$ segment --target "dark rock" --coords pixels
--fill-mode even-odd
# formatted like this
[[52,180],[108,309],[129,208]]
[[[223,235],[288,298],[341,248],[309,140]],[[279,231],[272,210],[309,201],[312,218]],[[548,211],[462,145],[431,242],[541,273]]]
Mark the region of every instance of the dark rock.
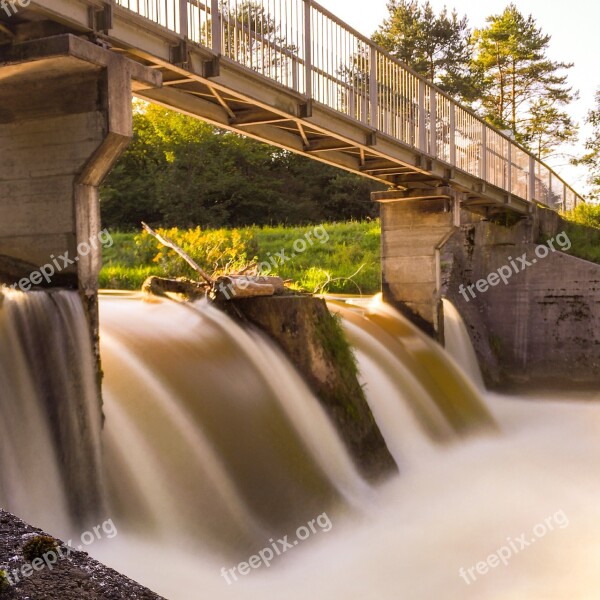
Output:
[[[63,552],[65,558],[59,558],[51,570],[45,566],[38,571],[32,570],[30,577],[24,577],[21,572],[22,566],[30,564],[23,556],[23,545],[36,536],[48,535],[39,529],[32,527],[10,513],[0,510],[0,570],[4,570],[12,582],[11,586],[0,591],[0,600],[161,600],[162,597],[93,559],[84,552],[73,550],[67,557],[67,545],[58,539],[59,546]],[[18,570],[18,581],[13,571]]]

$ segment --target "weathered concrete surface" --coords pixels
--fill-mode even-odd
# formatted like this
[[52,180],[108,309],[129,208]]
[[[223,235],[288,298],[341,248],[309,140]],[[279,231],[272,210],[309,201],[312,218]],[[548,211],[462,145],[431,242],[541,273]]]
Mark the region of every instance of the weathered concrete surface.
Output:
[[445,242],[455,229],[454,201],[450,197],[425,199],[402,199],[402,192],[384,192],[372,194],[372,199],[381,203],[382,251],[382,289],[384,300],[392,304],[412,321],[431,334],[438,330],[440,321],[439,304],[439,246]]
[[[550,252],[546,258],[538,258],[535,253],[536,246],[543,243],[543,235],[552,237],[560,233],[564,225],[555,213],[543,210],[509,228],[484,221],[463,226],[444,246],[442,253],[443,275],[443,293],[454,303],[466,322],[488,385],[499,387],[528,384],[539,386],[576,383],[597,385],[600,381],[600,266],[560,252]],[[502,281],[484,292],[477,292],[474,300],[468,293],[469,302],[459,291],[459,284],[471,285],[513,260],[518,267],[522,264],[516,259],[524,254],[531,264],[509,278],[507,286]]]
[[131,87],[160,85],[160,74],[73,35],[61,35],[1,47],[0,52],[0,257],[0,282],[12,285],[22,280],[24,292],[32,287],[25,278],[44,265],[51,267],[55,274],[33,284],[47,287],[70,285],[80,289],[89,315],[96,349],[98,345],[97,287],[101,261],[99,193],[98,187],[132,137]]
[[[8,600],[25,600],[34,599],[59,600],[161,600],[161,597],[124,576],[92,559],[84,552],[72,550],[70,556],[58,560],[52,570],[46,567],[36,571],[32,569],[29,578],[18,574],[19,579],[11,572],[28,564],[23,555],[23,547],[26,542],[37,535],[47,535],[39,529],[33,528],[14,516],[0,509],[0,570],[6,571],[13,585],[0,590],[0,598]],[[64,554],[68,554],[65,544],[60,544]]]
[[240,299],[218,303],[222,308],[235,317],[247,320],[264,332],[280,346],[311,388],[332,420],[363,475],[370,480],[377,480],[396,472],[397,468],[374,418],[358,380],[354,357],[341,329],[329,311],[324,300],[315,298],[290,295]]

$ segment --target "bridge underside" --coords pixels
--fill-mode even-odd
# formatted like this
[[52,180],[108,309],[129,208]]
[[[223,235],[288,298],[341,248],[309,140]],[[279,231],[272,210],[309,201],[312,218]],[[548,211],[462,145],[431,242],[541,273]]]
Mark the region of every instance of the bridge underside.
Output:
[[390,185],[409,198],[436,197],[438,188],[451,187],[460,197],[461,205],[482,215],[509,210],[525,214],[529,212],[530,204],[423,153],[321,104],[308,101],[307,97],[266,78],[259,78],[255,72],[196,44],[187,43],[174,33],[115,5],[86,4],[69,0],[45,0],[42,5],[35,2],[1,23],[0,59],[21,44],[52,35],[69,33],[83,37],[137,63],[154,70],[162,76],[162,86],[139,86],[133,91],[138,97],[199,118],[216,125]]

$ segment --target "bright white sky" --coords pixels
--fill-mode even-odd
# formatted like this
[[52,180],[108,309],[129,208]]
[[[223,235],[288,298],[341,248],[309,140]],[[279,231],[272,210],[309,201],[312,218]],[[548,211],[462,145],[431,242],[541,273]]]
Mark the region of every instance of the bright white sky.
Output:
[[[570,71],[570,84],[580,92],[581,98],[570,107],[571,115],[582,125],[587,112],[593,105],[595,91],[600,88],[600,72],[599,55],[596,48],[600,34],[600,0],[512,0],[524,15],[532,14],[543,31],[552,36],[550,44],[550,57],[561,62],[572,62],[576,64]],[[335,14],[341,19],[365,35],[370,36],[387,15],[387,0],[317,0],[321,5]],[[446,5],[450,11],[455,7],[460,16],[467,14],[472,29],[485,26],[485,19],[488,15],[501,13],[510,0],[429,0],[437,13]],[[571,167],[564,167],[565,159],[547,160],[577,191],[586,192],[585,173]],[[584,129],[581,137],[587,136]]]

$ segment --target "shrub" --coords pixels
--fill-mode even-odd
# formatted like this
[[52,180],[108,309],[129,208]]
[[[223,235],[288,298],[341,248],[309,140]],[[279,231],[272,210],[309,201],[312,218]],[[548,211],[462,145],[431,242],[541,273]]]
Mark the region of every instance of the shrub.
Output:
[[575,209],[564,214],[563,216],[566,221],[566,225],[565,229],[572,244],[572,246],[568,253],[583,259],[598,263],[600,263],[600,205],[587,203],[578,205]]
[[584,203],[585,204],[580,204],[572,210],[567,212],[564,216],[567,220],[586,226],[600,229],[600,204]]

